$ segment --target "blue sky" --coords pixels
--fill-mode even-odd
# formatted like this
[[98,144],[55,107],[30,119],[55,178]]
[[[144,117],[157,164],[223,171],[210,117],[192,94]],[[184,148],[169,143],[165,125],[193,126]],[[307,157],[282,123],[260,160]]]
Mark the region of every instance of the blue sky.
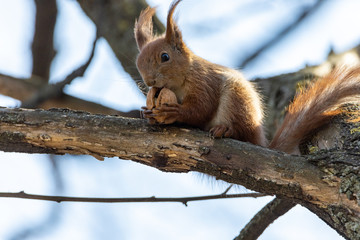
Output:
[[[29,200],[1,199],[0,239],[7,239],[23,227],[41,222],[52,208],[61,208],[58,224],[44,232],[40,232],[31,239],[201,239],[232,239],[256,212],[272,198],[268,197],[259,199],[235,199],[190,203],[188,207],[174,203],[89,204],[81,203],[49,203]],[[55,191],[52,176],[51,165],[46,156],[8,153],[1,153],[0,158],[0,191],[23,191],[39,194],[58,194],[95,197],[189,196],[219,193],[226,189],[227,184],[215,182],[197,174],[171,174],[134,163],[117,159],[107,159],[101,162],[91,157],[81,156],[65,156],[57,158],[66,190],[60,193]],[[282,24],[294,17],[294,12],[304,3],[310,4],[315,1],[259,0],[255,1],[215,0],[185,1],[178,8],[178,22],[186,42],[195,53],[213,62],[236,68],[243,57],[256,46],[259,39],[266,39],[276,31],[275,25]],[[269,76],[298,70],[307,64],[318,64],[324,60],[331,47],[339,53],[360,44],[360,33],[356,24],[360,21],[360,0],[330,0],[317,14],[306,21],[290,36],[262,55],[258,62],[243,71],[249,79],[259,76]],[[65,91],[69,94],[122,110],[138,109],[146,102],[129,76],[125,73],[106,41],[102,39],[98,42],[95,59],[83,78],[76,79]],[[33,35],[34,5],[28,0],[0,1],[0,31],[2,35],[0,39],[0,73],[21,77],[29,77],[31,70],[30,44]],[[56,46],[58,53],[52,68],[51,81],[60,80],[75,68],[87,60],[95,33],[95,25],[83,14],[75,0],[59,0],[59,17],[56,29]],[[306,209],[298,206],[276,222],[259,238],[264,240],[331,239],[342,239],[338,234]],[[151,0],[149,5],[158,6],[158,16],[164,22],[170,1]],[[0,100],[1,106],[15,106],[19,103],[3,96]],[[238,187],[231,192],[248,192],[244,188]],[[253,9],[254,3],[261,7]]]

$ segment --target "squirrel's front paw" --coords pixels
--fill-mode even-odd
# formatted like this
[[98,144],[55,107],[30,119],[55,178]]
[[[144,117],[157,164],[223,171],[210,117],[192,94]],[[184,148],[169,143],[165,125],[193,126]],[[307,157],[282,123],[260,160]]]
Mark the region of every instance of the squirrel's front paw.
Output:
[[148,119],[150,124],[156,124],[154,123],[165,124],[169,124],[173,123],[178,120],[180,106],[177,102],[177,98],[174,92],[166,88],[161,88],[163,89],[153,87],[149,91],[147,96],[146,107],[142,107],[143,111],[142,112],[142,116]]
[[149,124],[153,124],[152,125],[157,123],[156,119],[150,116],[153,114],[152,110],[150,110],[146,107],[141,107],[142,109],[141,114],[141,118],[145,118],[148,119]]
[[181,109],[180,104],[173,103],[175,104],[164,104],[159,107],[152,109],[152,113],[147,115],[149,116],[148,117],[154,118],[158,123],[163,124],[170,124],[176,122],[179,118]]

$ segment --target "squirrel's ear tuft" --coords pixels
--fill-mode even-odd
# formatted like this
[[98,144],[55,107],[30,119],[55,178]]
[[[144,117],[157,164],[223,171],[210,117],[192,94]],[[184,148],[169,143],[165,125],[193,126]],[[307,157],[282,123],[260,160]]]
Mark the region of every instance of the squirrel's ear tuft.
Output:
[[170,7],[167,18],[167,25],[166,29],[165,40],[170,44],[175,46],[176,48],[181,49],[183,46],[182,35],[180,30],[176,24],[173,18],[173,16],[176,6],[182,1],[180,0],[175,0],[177,1],[173,1]]
[[140,13],[139,19],[135,22],[135,26],[134,31],[136,42],[139,49],[141,51],[144,46],[154,38],[153,33],[153,25],[152,18],[155,13],[155,8],[152,8],[148,7]]

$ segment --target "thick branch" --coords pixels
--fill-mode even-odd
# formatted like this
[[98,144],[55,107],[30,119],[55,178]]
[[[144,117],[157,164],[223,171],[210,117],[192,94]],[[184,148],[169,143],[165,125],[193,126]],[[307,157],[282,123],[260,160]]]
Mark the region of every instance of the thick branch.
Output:
[[[308,162],[302,157],[292,156],[238,141],[227,139],[216,140],[209,138],[205,132],[169,126],[165,127],[148,125],[144,120],[129,119],[112,116],[93,115],[86,113],[67,110],[53,110],[47,111],[41,110],[7,109],[1,109],[0,114],[1,133],[0,146],[3,151],[32,152],[63,154],[87,154],[99,158],[115,156],[155,167],[163,171],[178,172],[198,171],[212,175],[229,182],[243,185],[251,189],[269,194],[277,194],[296,199],[325,204],[338,204],[341,199],[345,204],[347,199],[338,198],[337,182],[330,186],[322,180],[325,174]],[[358,207],[354,206],[356,211]]]
[[[356,197],[358,193],[356,187],[350,188],[341,179],[344,173],[341,166],[347,163],[359,165],[359,155],[354,148],[350,154],[352,160],[342,160],[339,168],[331,167],[331,171],[318,167],[306,160],[308,157],[313,163],[318,163],[328,159],[332,163],[332,159],[344,159],[339,154],[346,155],[342,152],[333,152],[328,155],[305,157],[293,156],[246,143],[230,139],[224,139],[216,140],[209,138],[207,132],[173,126],[162,127],[149,125],[143,120],[91,114],[66,110],[53,109],[48,111],[42,110],[8,109],[2,108],[0,112],[0,149],[4,151],[27,152],[27,153],[82,154],[91,155],[101,160],[105,157],[117,157],[134,161],[151,166],[163,171],[172,172],[183,172],[196,171],[208,174],[231,183],[239,184],[258,192],[288,198],[305,206],[311,206],[311,210],[319,215],[344,236],[355,239],[360,233],[360,228],[356,223],[360,221],[360,209]],[[358,175],[355,170],[349,176]],[[338,169],[338,174],[333,173],[334,169]]]

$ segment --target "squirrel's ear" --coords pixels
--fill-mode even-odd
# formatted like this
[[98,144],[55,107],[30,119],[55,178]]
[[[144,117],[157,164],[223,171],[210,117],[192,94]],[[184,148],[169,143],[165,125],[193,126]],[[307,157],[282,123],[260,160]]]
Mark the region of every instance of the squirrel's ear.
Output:
[[139,20],[135,21],[135,25],[134,32],[137,45],[140,51],[141,51],[144,46],[154,38],[153,33],[153,27],[152,18],[155,13],[155,8],[152,8],[148,7],[140,13]]
[[176,6],[182,1],[180,0],[176,0],[175,2],[174,0],[170,7],[167,18],[167,25],[166,29],[165,40],[170,44],[180,49],[183,47],[182,35],[180,30],[176,24],[173,18],[173,16]]

